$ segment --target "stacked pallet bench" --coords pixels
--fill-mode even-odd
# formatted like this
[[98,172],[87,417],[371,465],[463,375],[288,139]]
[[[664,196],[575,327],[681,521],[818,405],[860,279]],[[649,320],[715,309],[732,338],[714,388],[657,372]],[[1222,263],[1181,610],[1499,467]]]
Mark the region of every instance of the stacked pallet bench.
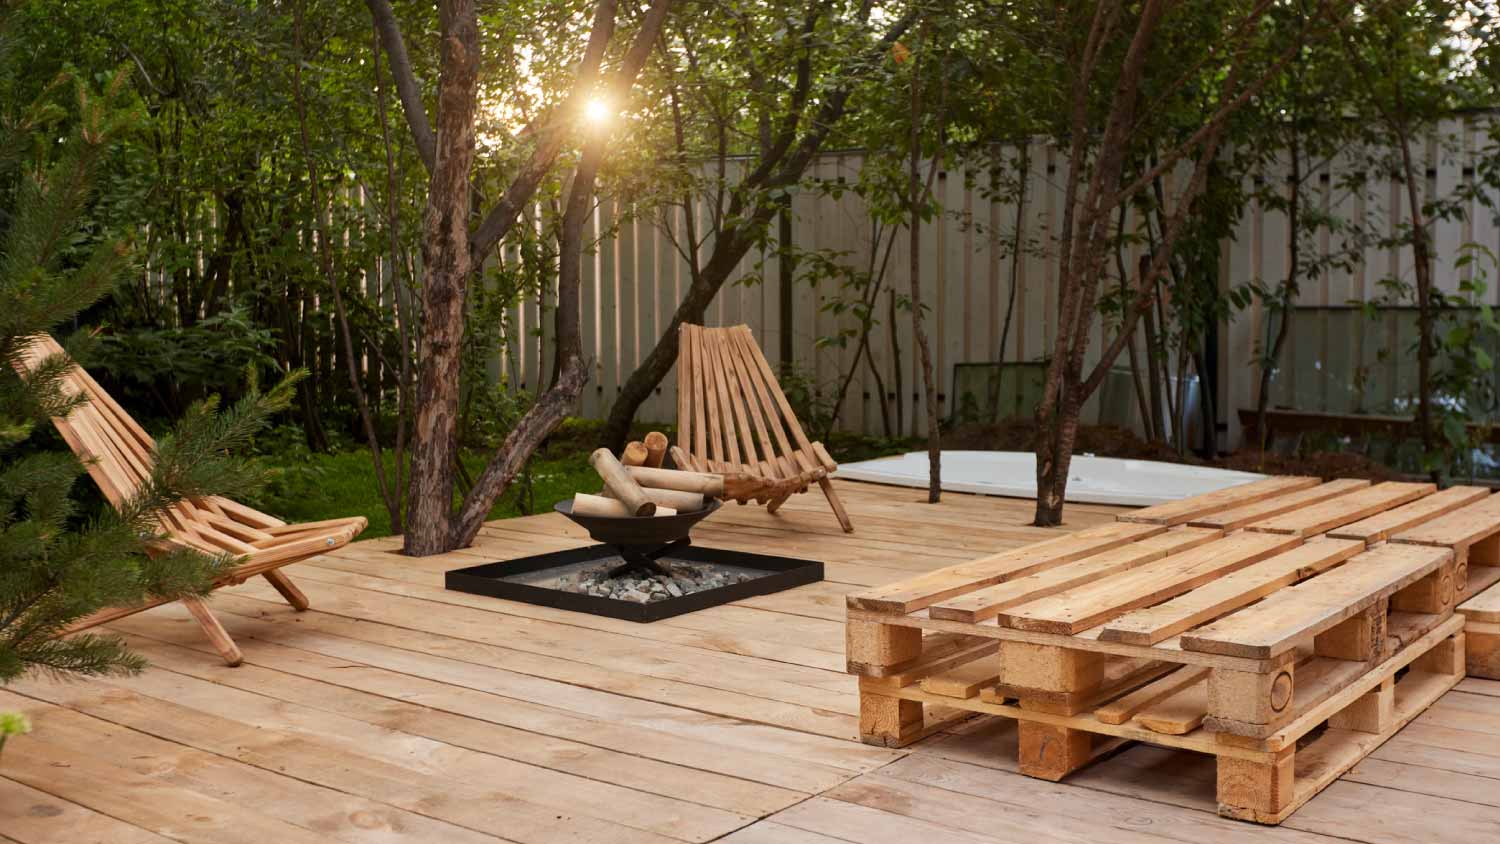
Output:
[[[1500,498],[1474,486],[1437,490],[1432,484],[1277,477],[1120,515],[1117,521],[847,596],[847,670],[860,678],[861,737],[868,743],[900,747],[977,712],[1017,719],[1021,772],[1054,781],[1131,740],[1216,755],[1220,814],[1263,823],[1279,823],[1460,681],[1465,673],[1465,617],[1454,610],[1500,580]],[[1488,633],[1500,633],[1500,593],[1486,606]]]

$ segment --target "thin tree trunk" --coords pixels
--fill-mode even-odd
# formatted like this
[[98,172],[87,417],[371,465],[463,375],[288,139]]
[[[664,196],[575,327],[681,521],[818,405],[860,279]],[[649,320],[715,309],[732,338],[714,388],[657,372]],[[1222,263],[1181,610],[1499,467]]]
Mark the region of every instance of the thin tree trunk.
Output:
[[904,374],[897,318],[898,313],[896,291],[892,288],[888,294],[888,332],[893,378],[893,392],[896,397],[895,403],[895,420],[894,429],[903,435],[906,430],[904,407]]
[[997,362],[1004,364],[1010,331],[1015,309],[1020,271],[1023,259],[1022,248],[1030,159],[1029,141],[1021,144],[1021,153],[1018,164],[1019,184],[1017,195],[1016,218],[1012,243],[1007,306],[997,349],[996,358]]
[[[1403,177],[1409,208],[1418,312],[1418,388],[1417,421],[1423,447],[1428,459],[1438,452],[1436,436],[1433,429],[1431,404],[1432,396],[1431,372],[1433,351],[1435,344],[1432,309],[1432,259],[1427,227],[1417,182],[1424,176],[1415,165],[1411,149],[1410,132],[1400,119],[1393,121],[1402,162]],[[1440,482],[1444,466],[1433,464],[1428,473],[1433,482]]]
[[[927,424],[927,445],[929,464],[928,503],[938,503],[941,498],[941,445],[936,392],[930,346],[924,325],[920,283],[921,267],[921,211],[931,193],[931,176],[924,192],[920,171],[922,98],[921,70],[921,48],[913,65],[910,100],[910,128],[909,147],[910,281],[914,338],[918,348],[923,384]],[[932,173],[937,168],[940,151],[931,162]]]
[[1289,137],[1288,146],[1291,157],[1291,170],[1289,176],[1291,191],[1288,201],[1287,214],[1290,237],[1287,275],[1282,285],[1278,310],[1280,319],[1275,336],[1263,357],[1258,385],[1256,427],[1260,459],[1263,463],[1269,435],[1268,416],[1272,380],[1278,368],[1293,318],[1293,303],[1299,284],[1301,253],[1300,213],[1301,209],[1301,177],[1300,136],[1294,128]]

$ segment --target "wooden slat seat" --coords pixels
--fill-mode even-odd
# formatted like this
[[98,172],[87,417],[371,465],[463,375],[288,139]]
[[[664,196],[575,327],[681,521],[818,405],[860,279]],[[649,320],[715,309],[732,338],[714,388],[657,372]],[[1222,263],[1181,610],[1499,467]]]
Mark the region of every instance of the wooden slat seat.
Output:
[[[162,514],[158,523],[164,538],[153,545],[163,549],[177,544],[215,555],[230,554],[242,560],[218,579],[214,588],[241,583],[254,576],[264,576],[296,610],[307,609],[307,599],[279,568],[349,544],[368,524],[363,516],[292,525],[227,498],[217,496],[180,501]],[[62,390],[86,398],[67,417],[52,419],[55,426],[113,507],[124,506],[150,477],[156,447],[154,441],[83,368],[73,365],[63,379]],[[228,664],[235,665],[241,660],[239,650],[200,597],[182,599]],[[38,334],[22,353],[21,364],[28,373],[53,356],[66,354],[53,338]],[[155,600],[134,606],[110,608],[87,617],[64,632],[70,633],[102,624],[166,602]]]
[[1453,559],[1452,552],[1442,548],[1385,544],[1357,555],[1339,568],[1279,591],[1260,603],[1182,635],[1181,646],[1186,650],[1257,659],[1271,659],[1292,650],[1298,642],[1336,626],[1401,589],[1433,573]]
[[[811,471],[820,475],[817,481],[844,532],[852,532],[853,526],[827,475],[838,468],[822,443],[810,441],[747,325],[713,328],[683,323],[679,333],[678,382],[678,434],[671,456],[680,469],[720,473],[743,473],[775,480],[791,480]],[[786,499],[782,497],[769,502],[768,510],[774,514]]]

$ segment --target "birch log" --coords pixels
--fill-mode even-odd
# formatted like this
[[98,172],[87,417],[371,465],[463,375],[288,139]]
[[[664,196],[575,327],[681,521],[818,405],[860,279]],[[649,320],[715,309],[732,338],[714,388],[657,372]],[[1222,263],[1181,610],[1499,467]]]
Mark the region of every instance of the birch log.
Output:
[[[706,499],[701,493],[689,492],[667,489],[660,489],[643,486],[643,491],[648,498],[657,504],[659,509],[663,507],[669,507],[680,513],[696,511],[703,508]],[[606,497],[613,497],[609,489],[605,488],[601,494]]]
[[661,466],[663,462],[669,446],[668,438],[662,433],[658,431],[652,431],[645,436],[643,444],[647,452],[647,458],[643,465],[654,468]]
[[619,461],[626,466],[639,466],[647,464],[649,457],[647,446],[639,441],[632,441],[626,445]]
[[639,485],[609,450],[605,448],[599,448],[592,453],[590,461],[608,489],[614,493],[614,497],[624,504],[632,514],[640,516],[652,516],[657,505],[647,497]]
[[[572,513],[580,515],[611,517],[629,517],[633,516],[624,503],[617,499],[583,493],[574,493]],[[656,506],[654,516],[668,516],[677,514],[677,510],[664,506]]]

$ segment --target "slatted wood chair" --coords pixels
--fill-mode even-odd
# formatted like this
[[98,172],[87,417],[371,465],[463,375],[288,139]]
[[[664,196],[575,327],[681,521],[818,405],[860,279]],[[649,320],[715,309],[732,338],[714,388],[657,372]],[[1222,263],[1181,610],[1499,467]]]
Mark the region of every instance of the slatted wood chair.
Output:
[[[671,453],[679,468],[709,472],[741,472],[777,480],[786,480],[820,468],[831,474],[838,467],[821,443],[810,441],[747,325],[714,328],[685,324],[680,327],[678,370],[678,440]],[[853,532],[852,524],[827,475],[817,480],[844,532]],[[768,511],[775,513],[787,496],[769,501]]]
[[[308,598],[278,569],[346,545],[368,525],[362,516],[291,525],[227,498],[214,496],[180,502],[161,516],[160,527],[166,538],[162,544],[178,543],[212,554],[228,553],[244,559],[219,579],[214,588],[237,584],[261,575],[299,612],[308,608]],[[64,379],[63,390],[88,398],[66,417],[52,419],[55,426],[112,505],[121,507],[150,475],[156,443],[82,368],[75,365]],[[229,666],[239,665],[242,658],[240,650],[200,597],[181,599]],[[74,624],[66,633],[87,629],[168,602],[162,598],[138,605],[105,609]],[[23,354],[23,364],[29,372],[44,360],[64,351],[50,336],[36,336]]]

